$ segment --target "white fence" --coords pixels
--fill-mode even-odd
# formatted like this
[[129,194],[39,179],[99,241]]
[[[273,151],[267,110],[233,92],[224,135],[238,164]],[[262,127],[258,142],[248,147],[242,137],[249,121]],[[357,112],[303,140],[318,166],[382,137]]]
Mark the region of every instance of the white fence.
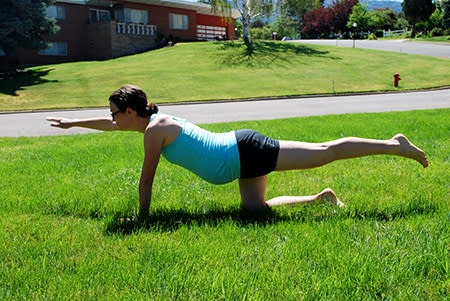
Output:
[[388,31],[384,30],[383,31],[383,37],[389,37],[401,35],[405,35],[408,34],[408,28],[405,28],[405,29],[393,31],[389,30]]
[[156,34],[157,26],[155,25],[148,25],[133,23],[127,23],[117,22],[116,25],[116,32],[120,34],[125,34],[146,35],[152,35],[152,36]]

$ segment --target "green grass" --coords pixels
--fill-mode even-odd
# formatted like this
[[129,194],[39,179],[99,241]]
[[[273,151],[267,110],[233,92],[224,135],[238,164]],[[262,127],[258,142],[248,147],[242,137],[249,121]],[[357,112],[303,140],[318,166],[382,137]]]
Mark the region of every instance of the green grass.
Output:
[[450,43],[450,36],[439,36],[435,37],[424,37],[413,39],[415,41],[435,42],[446,43]]
[[243,299],[266,300],[368,299],[441,300],[449,298],[450,287],[450,183],[450,109],[376,114],[357,114],[204,125],[215,132],[241,128],[253,128],[273,137],[317,142],[347,136],[387,138],[401,131],[427,152],[430,162],[429,168],[423,169],[417,162],[391,156],[377,156],[336,162],[319,169],[274,173],[269,176],[268,196],[310,194],[331,186],[348,206],[342,209],[325,205],[276,208],[256,215],[249,215],[240,209],[237,183],[219,186],[211,185],[182,169],[162,160],[157,172],[150,219],[144,226],[118,219],[136,214],[138,206],[137,186],[143,157],[142,135],[124,132],[54,137],[0,139],[0,267],[0,299],[168,299]]
[[255,44],[255,51],[252,56],[247,55],[243,43],[188,43],[131,56],[105,61],[68,63],[30,68],[13,79],[4,79],[0,81],[0,111],[61,108],[106,106],[108,98],[112,91],[127,83],[136,84],[144,89],[152,101],[157,103],[204,100],[286,96],[311,94],[393,90],[393,75],[396,71],[401,74],[400,90],[436,87],[450,85],[450,60],[446,59],[361,49],[354,49],[285,43],[259,42]]

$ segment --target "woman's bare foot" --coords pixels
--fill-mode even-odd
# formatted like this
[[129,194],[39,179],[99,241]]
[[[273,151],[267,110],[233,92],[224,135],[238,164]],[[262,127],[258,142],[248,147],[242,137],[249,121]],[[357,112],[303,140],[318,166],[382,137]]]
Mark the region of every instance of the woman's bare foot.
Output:
[[396,141],[399,143],[400,147],[400,153],[399,155],[416,160],[417,161],[425,168],[429,165],[429,163],[424,152],[413,144],[402,134],[397,134],[390,140]]
[[317,195],[318,199],[322,201],[326,201],[330,203],[331,204],[336,205],[340,207],[344,207],[345,206],[337,197],[333,190],[329,188],[327,188],[325,189]]

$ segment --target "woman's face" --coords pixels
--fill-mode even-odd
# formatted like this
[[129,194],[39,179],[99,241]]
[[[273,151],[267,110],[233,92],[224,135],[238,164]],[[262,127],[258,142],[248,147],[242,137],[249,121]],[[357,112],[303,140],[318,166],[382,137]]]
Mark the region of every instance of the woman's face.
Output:
[[121,124],[123,124],[123,120],[125,116],[125,112],[120,111],[118,107],[112,102],[110,102],[110,109],[112,120],[115,121],[117,125],[121,128]]

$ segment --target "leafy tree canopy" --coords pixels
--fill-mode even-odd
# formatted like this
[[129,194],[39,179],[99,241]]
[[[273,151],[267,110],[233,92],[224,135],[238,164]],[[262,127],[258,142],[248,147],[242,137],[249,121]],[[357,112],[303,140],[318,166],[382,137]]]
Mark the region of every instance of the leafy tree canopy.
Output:
[[7,56],[14,56],[17,47],[22,47],[28,49],[46,49],[48,46],[44,41],[44,36],[56,33],[59,29],[54,19],[50,19],[46,17],[46,10],[48,6],[54,4],[54,0],[3,0],[0,9],[0,48],[4,51]]
[[427,21],[436,8],[434,3],[430,0],[405,0],[402,4],[403,10],[407,19],[412,26],[412,35],[414,38],[416,29],[416,24],[421,21]]
[[443,10],[443,14],[442,19],[443,27],[446,29],[450,29],[450,0],[445,0],[442,2]]

